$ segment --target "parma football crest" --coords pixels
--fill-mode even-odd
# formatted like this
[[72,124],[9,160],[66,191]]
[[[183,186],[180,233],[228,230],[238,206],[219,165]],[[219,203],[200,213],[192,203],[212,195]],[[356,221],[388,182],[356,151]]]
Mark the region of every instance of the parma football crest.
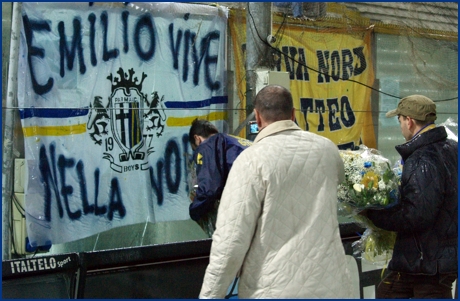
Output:
[[159,97],[158,92],[154,91],[149,95],[143,92],[143,84],[147,75],[143,72],[140,80],[135,76],[135,72],[132,68],[126,73],[120,67],[116,78],[111,73],[107,78],[112,82],[111,93],[105,104],[102,96],[96,96],[90,106],[87,125],[88,132],[91,139],[104,150],[103,158],[108,160],[112,169],[120,173],[147,168],[147,158],[154,150],[153,140],[161,136],[164,130],[166,117],[163,102],[164,97]]

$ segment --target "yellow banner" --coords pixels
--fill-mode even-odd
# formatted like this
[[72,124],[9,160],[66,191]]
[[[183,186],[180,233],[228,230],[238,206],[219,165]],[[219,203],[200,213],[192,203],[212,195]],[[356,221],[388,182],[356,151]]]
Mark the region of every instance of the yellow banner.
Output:
[[[371,108],[371,89],[374,79],[373,64],[371,58],[371,30],[357,29],[352,30],[338,29],[317,30],[295,25],[282,25],[281,30],[278,24],[274,24],[272,31],[276,35],[277,41],[273,44],[274,62],[273,71],[289,72],[290,78],[290,89],[293,96],[296,112],[296,121],[301,128],[329,138],[342,149],[352,149],[362,144],[375,149],[376,143]],[[234,18],[230,18],[230,27],[235,56],[235,62],[238,90],[246,91],[245,75],[244,52],[246,40],[245,22],[236,22]],[[246,99],[240,99],[244,105]]]

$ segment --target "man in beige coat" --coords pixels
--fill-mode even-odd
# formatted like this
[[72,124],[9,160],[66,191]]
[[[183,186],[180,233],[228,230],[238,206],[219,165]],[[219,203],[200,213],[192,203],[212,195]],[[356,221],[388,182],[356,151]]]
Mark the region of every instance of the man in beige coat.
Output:
[[255,115],[260,131],[252,146],[242,152],[234,162],[225,186],[218,212],[216,228],[214,233],[210,257],[199,298],[223,298],[235,276],[240,271],[238,298],[350,298],[352,293],[346,258],[340,236],[337,215],[337,187],[344,177],[344,167],[336,145],[326,138],[302,130],[294,123],[295,117],[291,92],[281,86],[269,85],[258,93],[255,100]]

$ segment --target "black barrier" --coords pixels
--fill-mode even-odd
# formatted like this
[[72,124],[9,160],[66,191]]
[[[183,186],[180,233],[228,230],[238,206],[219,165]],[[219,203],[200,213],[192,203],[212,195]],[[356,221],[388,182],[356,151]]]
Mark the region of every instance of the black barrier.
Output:
[[2,298],[7,299],[19,298],[23,299],[42,298],[46,299],[59,298],[65,298],[70,299],[75,297],[75,289],[77,281],[77,274],[79,267],[79,260],[77,254],[73,253],[71,254],[64,254],[49,256],[44,256],[2,261]]
[[[208,263],[212,239],[199,240],[157,245],[77,253],[6,261],[2,262],[2,276],[3,298],[64,298],[93,299],[172,298],[185,298],[189,299],[198,297],[206,267]],[[353,242],[357,241],[364,229],[353,223],[341,223],[340,231],[346,255],[353,255]],[[361,262],[358,257],[357,261],[360,281],[360,297],[363,298],[363,288],[378,284],[382,275],[382,269],[363,272]]]
[[84,298],[198,298],[205,270],[208,263],[211,244],[211,239],[204,240],[140,247],[84,253],[81,254],[81,274],[77,297]]

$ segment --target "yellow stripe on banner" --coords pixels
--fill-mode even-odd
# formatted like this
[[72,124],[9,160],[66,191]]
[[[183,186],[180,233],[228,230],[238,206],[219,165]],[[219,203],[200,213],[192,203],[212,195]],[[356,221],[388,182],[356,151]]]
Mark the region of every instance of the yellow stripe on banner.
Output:
[[70,135],[81,134],[86,132],[86,124],[77,124],[79,125],[61,126],[40,126],[42,127],[37,126],[27,127],[23,128],[23,132],[25,137],[38,136],[63,136]]
[[227,112],[213,112],[208,114],[199,116],[181,117],[168,117],[166,124],[169,126],[190,126],[192,123],[195,118],[204,119],[210,121],[222,120],[226,120],[227,116]]
[[[23,128],[23,132],[25,137],[38,136],[63,136],[70,135],[81,134],[86,132],[86,124],[78,124],[80,125],[60,126],[43,126],[41,127],[37,126],[27,127]],[[167,126],[190,126],[193,120],[197,118],[211,121],[222,120],[226,120],[227,116],[227,112],[213,112],[208,114],[199,116],[181,117],[169,117],[167,120]]]

